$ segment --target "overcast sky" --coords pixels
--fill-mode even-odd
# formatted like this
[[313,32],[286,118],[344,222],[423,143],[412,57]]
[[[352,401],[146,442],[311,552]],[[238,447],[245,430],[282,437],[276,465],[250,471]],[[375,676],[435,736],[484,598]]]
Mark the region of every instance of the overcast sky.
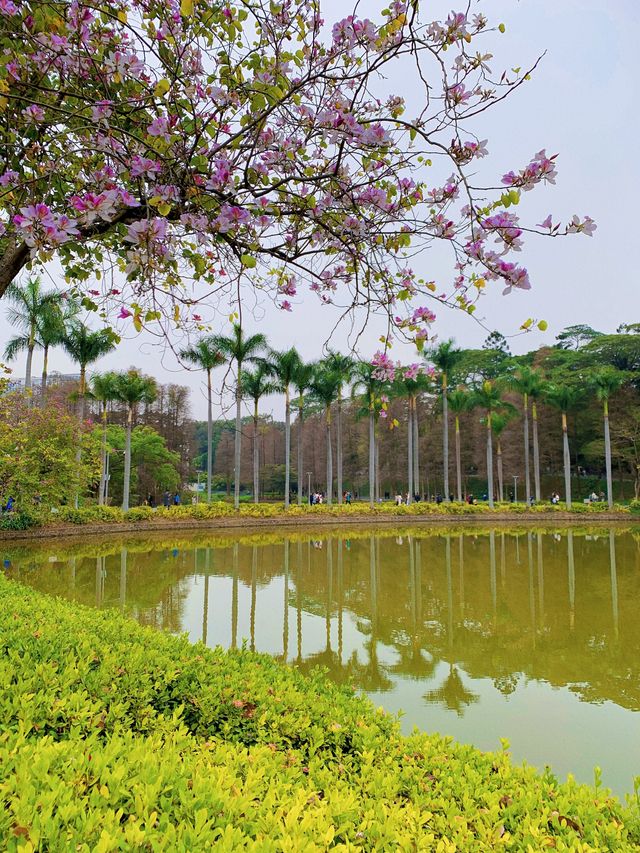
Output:
[[[487,0],[480,5],[493,23],[504,21],[507,35],[495,37],[496,67],[525,66],[546,50],[546,55],[533,78],[505,104],[491,110],[484,126],[475,127],[480,138],[489,137],[490,164],[497,174],[523,167],[540,148],[559,155],[557,185],[527,193],[518,211],[528,223],[539,222],[551,211],[555,221],[566,221],[573,213],[591,215],[599,226],[593,239],[578,235],[564,239],[528,238],[522,258],[530,273],[533,290],[502,297],[497,286],[476,311],[488,326],[511,336],[527,316],[547,319],[548,332],[516,337],[510,341],[513,352],[523,352],[550,341],[566,325],[585,322],[603,331],[613,331],[623,321],[640,321],[634,248],[638,243],[636,224],[640,170],[638,165],[640,65],[636,35],[640,30],[640,3],[633,0]],[[265,332],[275,349],[296,345],[305,359],[317,358],[336,321],[337,311],[308,297],[290,315],[268,306],[256,309],[247,329]],[[148,340],[143,334],[125,339],[114,355],[106,357],[96,366],[99,370],[137,366],[163,382],[178,382],[192,387],[192,415],[204,418],[207,409],[200,375],[178,366],[172,353]],[[469,317],[440,309],[436,331],[440,338],[454,337],[461,346],[480,346],[487,332]],[[385,324],[372,322],[361,340],[360,355],[371,356]],[[424,257],[424,272],[447,283],[452,279],[451,266]],[[52,352],[50,369],[70,373],[76,369],[62,352]],[[327,21],[344,16],[344,5],[337,2],[325,5]],[[412,348],[395,346],[392,355],[406,362],[416,360]],[[0,306],[0,342],[3,347],[11,332]],[[276,399],[266,401],[262,410],[280,416],[280,404]],[[424,2],[434,18],[440,5],[446,15],[452,5]],[[339,331],[331,342],[336,349],[345,346],[346,335]],[[374,4],[369,0],[359,6],[360,15],[373,14]],[[15,376],[24,376],[23,360],[12,365]],[[409,98],[404,78],[395,89]],[[41,355],[35,356],[34,372],[41,370]]]

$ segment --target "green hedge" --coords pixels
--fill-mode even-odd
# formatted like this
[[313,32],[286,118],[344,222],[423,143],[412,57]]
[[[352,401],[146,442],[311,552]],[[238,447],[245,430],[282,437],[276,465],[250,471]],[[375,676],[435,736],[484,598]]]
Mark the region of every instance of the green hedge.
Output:
[[436,735],[401,736],[396,720],[318,674],[310,679],[268,657],[242,651],[222,652],[144,628],[114,613],[94,611],[41,595],[0,578],[0,835],[9,851],[111,851],[120,850],[195,851],[213,848],[220,851],[413,850],[457,851],[512,850],[639,850],[640,818],[637,801],[624,806],[606,792],[571,782],[559,784],[551,774],[512,766],[507,751],[487,754]]
[[[93,505],[77,508],[64,506],[51,513],[12,513],[0,518],[0,529],[26,529],[33,526],[66,523],[81,525],[93,523],[133,522],[175,519],[214,520],[229,517],[264,518],[285,519],[325,517],[373,516],[386,515],[401,517],[430,517],[487,516],[502,514],[521,516],[566,513],[566,508],[563,504],[553,505],[546,503],[530,506],[524,504],[498,503],[493,510],[487,504],[445,503],[440,504],[420,502],[410,505],[397,506],[389,502],[377,504],[372,507],[363,502],[346,505],[293,505],[287,510],[280,503],[242,504],[237,512],[231,503],[220,501],[209,503],[187,504],[178,506],[153,508],[146,506],[133,507],[124,513],[119,507]],[[602,503],[585,504],[575,503],[569,513],[577,515],[590,515],[608,511],[607,505]],[[637,512],[637,501],[630,505],[615,505],[614,510],[619,513]]]

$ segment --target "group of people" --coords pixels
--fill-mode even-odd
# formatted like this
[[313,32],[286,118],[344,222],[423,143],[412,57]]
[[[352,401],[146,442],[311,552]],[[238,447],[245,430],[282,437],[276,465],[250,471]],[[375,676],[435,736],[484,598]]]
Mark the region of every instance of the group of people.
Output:
[[[172,494],[168,491],[165,491],[162,499],[163,506],[167,508],[171,506],[179,506],[181,503],[181,495],[177,492]],[[157,506],[155,495],[149,494],[146,501],[146,505],[155,508]]]

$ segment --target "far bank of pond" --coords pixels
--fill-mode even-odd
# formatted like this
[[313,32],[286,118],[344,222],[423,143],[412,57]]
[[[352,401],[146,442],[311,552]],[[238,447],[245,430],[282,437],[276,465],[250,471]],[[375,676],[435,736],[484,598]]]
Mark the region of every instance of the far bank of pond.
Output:
[[503,736],[510,741],[514,759],[551,767],[561,778],[572,771],[580,781],[593,781],[593,767],[603,767],[603,782],[620,795],[633,790],[633,777],[640,773],[640,621],[637,616],[640,593],[640,528],[605,527],[583,518],[581,528],[555,518],[555,527],[529,526],[492,528],[485,517],[460,527],[421,524],[418,519],[377,529],[336,527],[334,517],[325,520],[335,529],[261,530],[241,536],[231,527],[220,535],[204,529],[118,536],[111,528],[108,537],[48,540],[2,543],[4,571],[10,577],[49,593],[101,608],[118,608],[140,622],[215,646],[236,647],[243,643],[307,670],[321,664],[335,682],[349,682],[390,711],[404,711],[403,726],[448,734],[484,749],[497,749]]
[[319,507],[330,512],[300,511],[295,508],[289,512],[282,510],[276,514],[264,516],[242,511],[204,518],[191,515],[187,506],[183,512],[166,511],[161,514],[148,513],[133,520],[58,522],[52,521],[25,529],[0,529],[0,541],[42,539],[79,536],[83,538],[141,533],[181,531],[205,531],[212,533],[259,531],[265,529],[307,531],[311,534],[315,529],[361,527],[434,526],[438,527],[465,526],[529,527],[573,525],[579,527],[598,525],[640,525],[640,515],[621,510],[605,511],[511,511],[489,510],[482,507],[479,511],[460,514],[453,511],[427,512],[385,512],[379,509],[373,512],[358,512],[353,509],[342,513],[339,507]]

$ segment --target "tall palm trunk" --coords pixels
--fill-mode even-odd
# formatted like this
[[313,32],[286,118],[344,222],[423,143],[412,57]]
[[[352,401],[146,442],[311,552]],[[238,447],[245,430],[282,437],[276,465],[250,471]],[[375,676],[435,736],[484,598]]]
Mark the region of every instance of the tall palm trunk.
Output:
[[494,491],[493,468],[492,428],[491,419],[491,413],[487,412],[487,426],[486,449],[487,468],[488,488],[488,500],[490,509],[494,507]]
[[209,368],[207,371],[207,499],[209,504],[211,502],[212,492],[212,394],[211,371]]
[[377,424],[374,430],[375,464],[375,491],[376,501],[380,503],[381,495],[380,470],[379,442]]
[[461,453],[460,432],[459,417],[457,413],[455,416],[455,445],[456,467],[457,489],[457,498],[458,502],[462,502],[462,486],[461,463]]
[[258,403],[257,399],[254,403],[253,426],[253,484],[254,504],[259,503],[259,452],[258,429],[259,420]]
[[337,468],[337,494],[338,504],[342,504],[343,486],[343,459],[342,436],[342,395],[341,388],[338,391],[337,405],[336,422],[337,437],[336,442]]
[[106,482],[107,473],[106,469],[107,445],[107,403],[103,400],[101,417],[102,423],[101,450],[101,470],[98,499],[98,504],[102,506],[105,502]]
[[443,411],[443,472],[444,498],[447,502],[450,496],[449,485],[449,446],[448,423],[448,410],[447,387],[447,374],[443,372],[442,379]]
[[236,412],[235,435],[234,472],[234,508],[239,510],[240,492],[240,476],[241,454],[241,415],[242,391],[240,378],[241,366],[241,362],[238,360],[238,377],[236,387]]
[[373,409],[370,406],[369,415],[369,502],[370,506],[374,506],[375,496],[375,418]]
[[541,497],[540,469],[538,429],[537,406],[535,400],[532,403],[533,442],[534,470],[535,494],[535,498],[536,502],[541,502]]
[[605,453],[606,472],[607,492],[607,498],[609,510],[613,508],[613,495],[612,472],[611,447],[610,437],[608,399],[603,401],[604,429]]
[[497,464],[498,486],[498,498],[500,502],[504,502],[504,488],[503,471],[502,450],[500,437],[497,441]]
[[79,497],[81,477],[80,469],[82,460],[82,430],[84,418],[84,406],[86,390],[86,366],[81,364],[79,389],[78,412],[78,417],[80,429],[79,433],[75,459],[76,465],[76,475],[78,479],[75,491],[74,500],[74,507],[77,509],[79,505]]
[[41,383],[41,405],[44,405],[46,396],[48,376],[48,363],[49,345],[45,344],[43,348],[43,363]]
[[133,415],[133,407],[129,404],[127,414],[126,437],[125,447],[124,468],[123,499],[122,510],[126,512],[129,508],[131,469],[131,439]]
[[289,386],[285,386],[285,492],[284,501],[285,509],[288,509],[290,504],[290,439],[291,433],[290,410],[290,401]]
[[303,463],[303,406],[302,397],[300,397],[298,409],[297,451],[297,477],[298,483],[297,498],[298,506],[302,505],[304,476]]
[[408,464],[408,480],[407,503],[409,505],[412,501],[413,475],[413,427],[412,404],[412,399],[409,395],[408,402],[408,413],[407,422],[408,442],[407,446]]
[[36,331],[35,324],[31,324],[27,350],[27,355],[25,371],[25,379],[24,388],[25,394],[29,397],[31,397],[32,387],[32,367],[33,355],[35,347],[35,343]]
[[530,467],[529,430],[529,417],[528,394],[524,393],[523,398],[524,424],[524,454],[525,476],[525,494],[526,504],[530,506],[531,498]]
[[331,435],[331,418],[330,407],[327,405],[325,414],[326,428],[326,447],[327,451],[326,470],[326,478],[327,482],[326,491],[327,504],[331,506],[333,495],[333,461]]
[[571,464],[569,447],[567,423],[567,417],[565,412],[562,412],[563,449],[564,476],[565,482],[565,498],[567,510],[571,508]]
[[414,454],[413,467],[414,481],[412,493],[414,495],[420,495],[419,458],[419,428],[417,406],[417,399],[414,395],[413,402],[413,448]]

